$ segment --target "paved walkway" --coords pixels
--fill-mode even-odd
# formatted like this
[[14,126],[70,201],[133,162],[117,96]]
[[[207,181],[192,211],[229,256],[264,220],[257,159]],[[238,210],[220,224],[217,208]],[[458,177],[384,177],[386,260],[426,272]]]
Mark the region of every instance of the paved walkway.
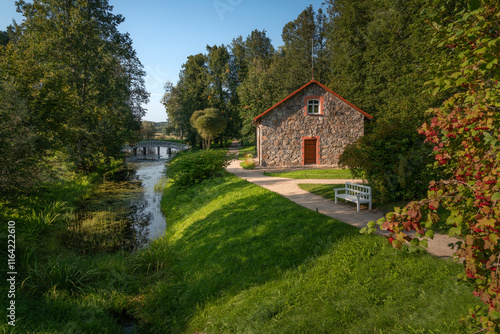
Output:
[[[366,226],[368,222],[377,220],[384,215],[376,210],[369,212],[367,207],[362,205],[360,213],[356,211],[356,205],[353,203],[346,203],[340,202],[337,205],[332,201],[306,191],[299,188],[299,184],[303,183],[326,184],[342,184],[347,181],[358,182],[362,180],[328,179],[293,179],[277,177],[270,177],[262,174],[267,171],[282,171],[284,170],[275,168],[269,169],[261,169],[261,168],[250,170],[243,169],[240,165],[241,161],[237,160],[233,160],[227,168],[227,171],[241,178],[279,194],[302,206],[339,220],[345,223],[361,228]],[[443,235],[436,234],[434,239],[429,241],[428,253],[440,257],[450,257],[454,252],[446,245],[459,240]],[[228,154],[238,154],[238,149],[237,142],[233,144],[229,150]]]

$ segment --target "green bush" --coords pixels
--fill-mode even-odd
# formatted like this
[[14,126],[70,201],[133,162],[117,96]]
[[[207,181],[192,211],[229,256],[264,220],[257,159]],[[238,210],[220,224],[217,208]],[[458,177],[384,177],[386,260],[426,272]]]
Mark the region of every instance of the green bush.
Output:
[[436,177],[436,171],[428,167],[432,162],[430,155],[432,151],[431,146],[424,143],[425,138],[417,133],[417,122],[407,117],[402,117],[383,120],[379,120],[374,126],[371,132],[367,134],[356,142],[347,146],[340,158],[340,165],[350,168],[355,177],[359,177],[363,174],[373,189],[375,199],[382,203],[400,200],[411,200],[425,196],[429,182]]
[[225,150],[203,150],[201,151],[190,151],[178,153],[170,162],[167,167],[167,177],[177,185],[183,187],[187,187],[191,185],[196,184],[206,179],[213,178],[222,175],[226,167],[232,159]]

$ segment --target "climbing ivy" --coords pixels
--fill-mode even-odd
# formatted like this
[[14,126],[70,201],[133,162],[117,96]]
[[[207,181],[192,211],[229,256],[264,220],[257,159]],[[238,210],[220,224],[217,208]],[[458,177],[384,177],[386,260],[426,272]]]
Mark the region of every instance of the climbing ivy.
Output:
[[[449,234],[461,240],[452,246],[456,251],[454,255],[463,261],[464,271],[458,278],[473,285],[475,295],[484,303],[484,307],[478,307],[470,312],[466,319],[471,328],[481,327],[480,332],[500,333],[500,177],[500,67],[498,61],[500,54],[500,6],[497,0],[472,0],[466,8],[454,16],[441,21],[433,20],[428,22],[434,30],[437,47],[447,50],[446,61],[438,59],[435,66],[437,77],[429,83],[434,94],[449,94],[449,98],[438,108],[433,108],[426,111],[432,120],[420,127],[419,131],[433,147],[436,168],[442,169],[450,177],[446,180],[432,181],[429,186],[428,196],[424,200],[412,202],[402,209],[397,209],[378,221],[370,223],[364,232],[372,232],[379,228],[390,232],[388,239],[394,247],[399,248],[406,243],[411,247],[427,247],[427,239],[432,239],[439,216],[437,212],[438,207],[443,206],[451,213],[445,224]],[[410,231],[416,231],[415,237],[410,236]]]

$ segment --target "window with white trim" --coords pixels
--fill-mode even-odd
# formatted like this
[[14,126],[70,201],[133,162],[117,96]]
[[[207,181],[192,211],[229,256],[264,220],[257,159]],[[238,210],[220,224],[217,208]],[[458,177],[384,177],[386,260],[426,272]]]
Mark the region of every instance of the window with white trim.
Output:
[[320,110],[320,100],[318,99],[311,99],[307,101],[307,114],[314,115],[319,115],[321,111]]

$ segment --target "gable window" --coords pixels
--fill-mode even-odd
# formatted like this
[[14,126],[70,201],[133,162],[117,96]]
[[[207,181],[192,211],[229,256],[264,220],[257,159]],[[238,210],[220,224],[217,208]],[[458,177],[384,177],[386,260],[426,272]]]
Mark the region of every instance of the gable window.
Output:
[[317,115],[321,114],[320,105],[320,100],[318,99],[309,99],[307,102],[307,114],[312,115]]

